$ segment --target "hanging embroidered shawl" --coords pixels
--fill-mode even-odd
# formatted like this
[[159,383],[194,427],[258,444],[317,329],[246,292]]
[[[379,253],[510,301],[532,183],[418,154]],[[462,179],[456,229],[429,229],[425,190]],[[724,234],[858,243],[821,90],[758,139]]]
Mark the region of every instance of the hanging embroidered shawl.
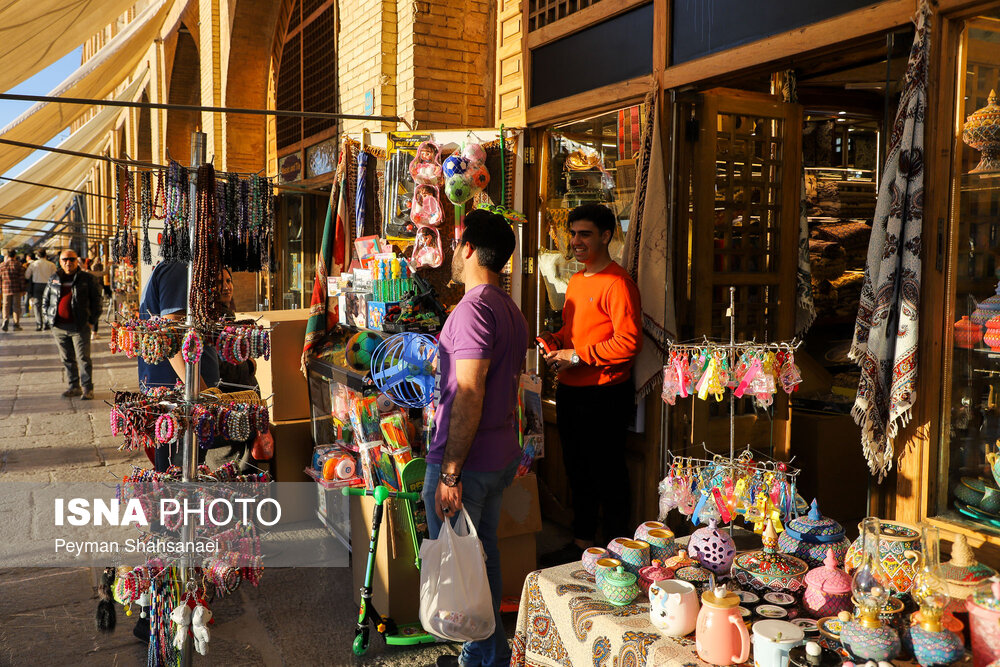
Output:
[[800,336],[805,334],[817,318],[813,295],[810,254],[809,256],[809,230],[807,212],[805,181],[805,174],[803,169],[800,188],[801,192],[800,198],[799,239],[796,284],[796,293],[797,291],[795,333]]
[[930,34],[929,7],[924,0],[916,18],[916,34],[909,58],[902,95],[889,140],[885,166],[881,179],[854,336],[850,356],[861,368],[861,377],[852,416],[862,429],[862,448],[871,472],[881,482],[892,466],[894,455],[893,442],[901,426],[909,421],[916,391],[919,306],[921,275],[921,231],[923,219],[924,152],[923,147]]
[[636,282],[642,297],[643,346],[636,360],[633,371],[637,400],[649,393],[662,379],[662,370],[665,360],[666,338],[676,333],[676,319],[674,308],[672,254],[669,244],[670,235],[668,231],[666,173],[662,153],[659,118],[660,105],[654,93],[646,98],[647,113],[643,124],[640,158],[632,216],[626,239],[623,261],[625,268]]

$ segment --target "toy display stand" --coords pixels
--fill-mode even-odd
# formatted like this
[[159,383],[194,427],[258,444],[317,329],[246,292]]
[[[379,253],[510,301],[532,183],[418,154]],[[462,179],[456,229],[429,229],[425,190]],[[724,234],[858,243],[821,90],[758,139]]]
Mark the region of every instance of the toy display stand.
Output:
[[[671,451],[666,452],[673,459],[681,459],[697,467],[720,466],[743,470],[766,467],[767,472],[790,482],[794,489],[794,480],[800,471],[789,465],[794,459],[780,465],[772,460],[755,463],[747,457],[751,452],[749,445],[738,457],[736,453],[735,436],[735,407],[736,397],[731,390],[727,392],[729,400],[729,457],[720,460],[720,456],[713,454],[702,442],[702,447],[707,455],[705,459],[675,456]],[[746,349],[748,345],[786,352],[794,352],[802,343],[795,339],[789,342],[737,343],[735,333],[735,287],[729,286],[729,304],[726,314],[730,321],[730,333],[728,343],[714,341],[704,338],[700,342],[686,343],[668,342],[667,357],[674,353],[689,353],[706,349],[710,352],[723,352],[727,354],[736,354]],[[733,534],[735,522],[735,517],[729,523],[729,533]]]

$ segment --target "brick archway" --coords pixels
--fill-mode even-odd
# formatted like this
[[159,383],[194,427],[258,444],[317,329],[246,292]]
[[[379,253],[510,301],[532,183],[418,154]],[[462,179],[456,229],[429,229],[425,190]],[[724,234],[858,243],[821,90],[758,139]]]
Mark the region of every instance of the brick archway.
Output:
[[[268,107],[268,79],[270,70],[272,47],[279,22],[278,17],[289,1],[277,2],[273,0],[240,0],[235,5],[235,14],[232,18],[224,104],[229,107],[263,109]],[[228,114],[224,122],[225,159],[222,168],[228,171],[255,172],[264,167],[267,155],[267,119],[263,116]]]
[[[168,104],[196,105],[200,104],[200,58],[196,40],[183,22],[176,33],[169,79]],[[200,128],[200,113],[172,109],[167,111],[165,142],[167,150],[172,158],[186,165],[190,163],[190,151],[191,133]]]

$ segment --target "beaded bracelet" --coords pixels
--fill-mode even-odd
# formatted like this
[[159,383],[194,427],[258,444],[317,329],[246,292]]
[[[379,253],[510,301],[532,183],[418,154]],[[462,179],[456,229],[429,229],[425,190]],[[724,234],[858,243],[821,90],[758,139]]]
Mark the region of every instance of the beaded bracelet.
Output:
[[112,436],[121,436],[125,429],[125,419],[118,406],[117,405],[112,407],[110,414],[110,427]]
[[186,363],[197,363],[200,359],[203,353],[204,345],[200,335],[193,328],[185,334],[183,341],[181,354],[183,359]]
[[163,444],[174,442],[178,434],[179,427],[176,418],[170,413],[166,413],[157,418],[155,425],[156,440]]

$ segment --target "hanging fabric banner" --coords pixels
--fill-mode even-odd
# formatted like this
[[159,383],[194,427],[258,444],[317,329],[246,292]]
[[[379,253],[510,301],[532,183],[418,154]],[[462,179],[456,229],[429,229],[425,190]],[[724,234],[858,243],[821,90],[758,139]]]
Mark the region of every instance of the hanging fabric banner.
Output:
[[646,97],[646,116],[643,123],[641,148],[632,218],[627,235],[623,260],[625,268],[636,282],[642,297],[643,346],[636,360],[633,373],[637,398],[642,398],[662,382],[662,372],[666,351],[666,339],[676,334],[672,272],[672,254],[669,243],[667,208],[666,173],[663,159],[660,126],[660,105],[655,92]]
[[316,260],[314,283],[310,304],[310,315],[307,321],[301,364],[301,370],[305,373],[306,362],[310,351],[325,334],[336,324],[338,317],[336,310],[327,308],[328,275],[340,275],[346,266],[347,248],[349,241],[346,216],[347,166],[350,152],[345,141],[345,148],[341,151],[334,182],[331,187],[331,193],[325,220],[321,248]]
[[889,140],[886,160],[880,185],[855,330],[850,356],[861,368],[861,377],[852,416],[862,429],[862,448],[871,472],[881,481],[892,467],[894,455],[893,442],[899,430],[911,417],[916,392],[919,303],[921,280],[921,231],[923,219],[924,127],[927,104],[926,92],[930,42],[930,11],[928,3],[924,0],[916,18],[916,34],[909,58],[900,102]]

